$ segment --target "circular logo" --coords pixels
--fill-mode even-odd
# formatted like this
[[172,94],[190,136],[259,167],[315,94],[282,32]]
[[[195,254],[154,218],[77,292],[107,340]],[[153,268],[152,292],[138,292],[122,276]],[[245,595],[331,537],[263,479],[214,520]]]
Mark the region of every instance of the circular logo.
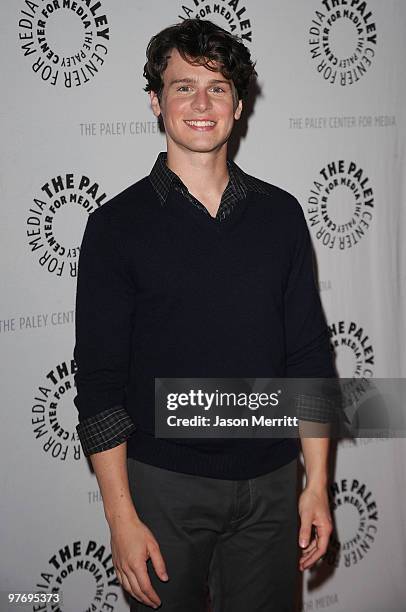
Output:
[[183,20],[188,19],[206,19],[217,23],[222,27],[229,30],[233,34],[237,35],[246,42],[252,42],[252,28],[251,21],[248,16],[246,7],[237,0],[233,0],[226,3],[208,1],[204,0],[194,0],[188,4],[182,4],[178,17]]
[[360,325],[353,321],[346,323],[344,320],[329,324],[330,337],[330,341],[336,356],[337,369],[339,373],[340,377],[351,378],[368,378],[373,377],[374,359],[374,350],[368,335]]
[[[92,540],[78,540],[62,546],[48,561],[48,566],[40,573],[41,577],[35,586],[36,592],[51,593],[60,593],[62,604],[58,606],[58,610],[83,612],[91,610],[95,612],[101,612],[105,610],[115,611],[121,588],[112,563],[112,556],[105,547]],[[55,609],[50,602],[48,610]]]
[[360,80],[372,64],[376,52],[377,34],[373,14],[366,1],[356,0],[322,0],[319,9],[315,11],[309,30],[309,43],[311,58],[315,63],[318,73],[329,83],[344,86],[350,85]]
[[366,392],[370,387],[368,382],[374,375],[374,350],[369,337],[362,327],[355,322],[338,321],[329,325],[330,339],[331,345],[336,357],[336,365],[340,378],[341,408],[348,432],[352,431],[357,432],[361,424],[358,413],[366,396]]
[[93,181],[87,176],[68,173],[51,178],[41,186],[42,197],[34,197],[26,220],[28,245],[42,268],[55,276],[75,278],[77,274],[77,267],[80,244],[86,223],[87,216],[103,203],[107,195],[102,191],[98,183]]
[[98,73],[105,62],[108,52],[109,36],[109,23],[100,1],[92,0],[43,0],[37,3],[26,0],[20,12],[19,27],[19,40],[24,57],[27,57],[33,71],[42,81],[54,86],[60,85],[69,89],[86,84]]
[[363,169],[353,161],[337,160],[329,163],[321,169],[311,188],[307,203],[308,224],[317,240],[325,247],[342,251],[355,246],[366,234],[372,222],[374,207],[374,194],[368,177]]
[[329,545],[325,558],[330,565],[337,567],[342,560],[344,567],[350,567],[360,562],[370,550],[375,541],[378,529],[378,511],[376,502],[366,484],[354,478],[350,479],[344,478],[331,484],[329,490],[331,509],[335,519],[335,528],[330,538]]
[[70,459],[77,461],[82,457],[82,450],[76,428],[73,422],[75,414],[72,393],[76,390],[74,376],[77,368],[74,359],[58,364],[46,374],[45,381],[38,386],[32,403],[31,414],[32,429],[36,440],[40,441],[42,449],[49,457],[63,461]]

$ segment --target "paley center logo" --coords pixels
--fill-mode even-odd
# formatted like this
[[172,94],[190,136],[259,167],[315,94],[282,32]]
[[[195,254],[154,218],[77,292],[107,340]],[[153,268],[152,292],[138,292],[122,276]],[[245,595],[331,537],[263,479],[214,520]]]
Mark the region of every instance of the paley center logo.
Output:
[[[117,608],[121,587],[117,578],[112,560],[112,555],[108,551],[106,546],[91,539],[86,540],[75,540],[64,545],[49,558],[48,564],[42,571],[34,588],[34,592],[51,593],[61,593],[62,604],[56,609],[67,612],[101,612],[107,610],[114,612]],[[55,605],[50,605],[35,606],[34,610],[56,610]]]
[[307,201],[307,214],[309,226],[314,236],[321,244],[327,248],[343,251],[355,246],[366,235],[373,220],[374,206],[374,192],[369,178],[365,170],[359,164],[352,160],[333,160],[321,169],[313,182]]
[[229,30],[233,34],[237,35],[246,42],[252,42],[252,25],[245,4],[239,0],[220,0],[216,2],[211,0],[191,0],[182,4],[178,16],[181,19],[195,19],[193,18],[208,20],[218,23],[222,27]]
[[81,459],[82,451],[74,420],[76,416],[76,411],[73,401],[76,390],[74,378],[77,368],[74,360],[70,359],[57,364],[47,372],[35,391],[31,408],[31,423],[34,436],[41,444],[43,452],[54,459],[61,461],[71,460],[76,461]]
[[364,76],[372,64],[376,53],[377,39],[377,30],[373,14],[367,2],[359,0],[321,0],[319,7],[314,13],[309,29],[309,45],[311,57],[319,74],[329,83],[345,86],[354,84]]
[[76,278],[77,274],[77,268],[80,245],[88,215],[103,204],[106,197],[98,182],[83,174],[68,173],[52,177],[41,186],[41,196],[35,196],[30,207],[26,223],[26,231],[29,247],[41,267],[51,274],[60,277]]
[[367,427],[372,413],[364,410],[369,406],[365,403],[367,398],[368,382],[374,377],[375,357],[373,345],[366,330],[358,322],[341,320],[329,324],[330,342],[336,357],[337,372],[341,378],[342,408],[345,416],[344,420],[347,434],[359,432],[359,428],[363,426]]
[[374,348],[368,334],[361,325],[354,321],[348,321],[340,320],[329,324],[330,342],[336,356],[339,375],[346,378],[357,378],[361,377],[368,378],[372,377],[374,374],[373,370],[375,362]]
[[86,84],[98,74],[106,59],[110,37],[109,23],[101,2],[92,0],[40,0],[36,2],[25,0],[21,9],[18,23],[20,44],[23,53],[31,65],[32,70],[42,81],[54,86],[60,86],[69,89]]
[[331,565],[337,568],[341,563],[346,567],[351,567],[361,562],[374,544],[377,536],[379,517],[377,505],[372,492],[367,484],[356,478],[343,478],[330,485],[329,490],[331,509],[335,519],[335,528],[330,538],[328,549],[324,559]]

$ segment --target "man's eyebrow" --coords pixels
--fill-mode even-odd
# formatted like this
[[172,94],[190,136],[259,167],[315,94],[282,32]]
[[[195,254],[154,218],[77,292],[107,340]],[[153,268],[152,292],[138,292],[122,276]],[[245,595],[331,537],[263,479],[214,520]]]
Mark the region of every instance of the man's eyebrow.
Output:
[[[176,79],[172,80],[169,84],[170,86],[174,84],[181,83],[196,83],[197,79],[185,77],[184,78]],[[230,81],[228,81],[224,79],[211,79],[207,82],[210,84],[216,84],[221,83],[225,84],[230,85]]]

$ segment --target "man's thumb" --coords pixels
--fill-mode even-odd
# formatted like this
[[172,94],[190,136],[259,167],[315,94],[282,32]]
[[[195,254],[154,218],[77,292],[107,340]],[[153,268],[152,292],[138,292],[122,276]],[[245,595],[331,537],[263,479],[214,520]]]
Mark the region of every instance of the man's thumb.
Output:
[[151,560],[155,571],[158,576],[161,580],[166,581],[169,579],[168,575],[166,571],[166,567],[162,556],[158,546],[156,550],[155,548],[149,550]]
[[305,548],[309,543],[311,532],[311,526],[310,521],[302,521],[302,525],[299,534],[299,543],[300,547]]

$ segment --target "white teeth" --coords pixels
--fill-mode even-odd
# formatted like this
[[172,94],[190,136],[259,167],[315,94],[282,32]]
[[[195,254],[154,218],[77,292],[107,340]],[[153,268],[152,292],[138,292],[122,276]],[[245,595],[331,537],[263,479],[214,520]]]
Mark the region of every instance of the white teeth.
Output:
[[187,124],[197,126],[197,127],[214,126],[216,122],[212,121],[186,121]]

